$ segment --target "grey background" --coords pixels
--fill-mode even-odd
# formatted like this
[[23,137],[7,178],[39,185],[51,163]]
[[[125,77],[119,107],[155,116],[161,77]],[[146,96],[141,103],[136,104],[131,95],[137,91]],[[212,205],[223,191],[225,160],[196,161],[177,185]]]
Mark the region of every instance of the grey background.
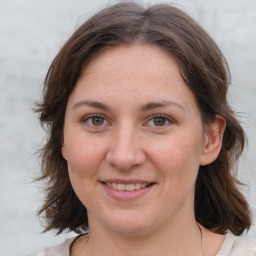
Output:
[[[12,256],[25,255],[39,249],[62,241],[66,237],[74,234],[66,234],[55,238],[54,233],[40,234],[42,228],[35,214],[42,200],[42,189],[39,184],[31,183],[32,179],[39,171],[39,162],[35,154],[43,140],[44,134],[35,115],[31,109],[34,101],[40,97],[44,77],[51,61],[61,46],[77,26],[89,16],[107,4],[104,0],[75,0],[71,1],[65,0],[46,0],[42,1],[24,0],[0,0],[0,256],[8,255]],[[189,13],[210,33],[220,46],[230,65],[233,78],[230,92],[230,101],[235,110],[239,112],[244,127],[248,134],[249,146],[246,150],[240,165],[238,176],[248,185],[244,192],[253,210],[255,223],[256,201],[256,134],[255,130],[256,120],[256,19],[256,0],[176,0],[176,4]],[[255,224],[247,235],[256,238]],[[150,1],[154,3],[159,1]],[[114,3],[118,1],[110,1]]]

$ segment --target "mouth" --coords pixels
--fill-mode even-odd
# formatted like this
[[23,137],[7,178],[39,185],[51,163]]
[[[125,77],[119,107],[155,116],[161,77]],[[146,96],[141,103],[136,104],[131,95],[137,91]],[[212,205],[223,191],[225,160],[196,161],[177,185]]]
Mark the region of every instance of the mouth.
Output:
[[100,182],[103,186],[104,189],[109,196],[114,199],[122,202],[129,201],[129,202],[144,197],[145,195],[151,193],[149,192],[153,190],[153,188],[157,183],[147,181],[143,180],[124,180],[116,179],[112,180],[108,180],[100,181]]
[[112,182],[101,182],[105,185],[115,190],[120,191],[126,191],[130,192],[143,189],[147,187],[149,187],[153,185],[155,183],[132,183],[128,184]]

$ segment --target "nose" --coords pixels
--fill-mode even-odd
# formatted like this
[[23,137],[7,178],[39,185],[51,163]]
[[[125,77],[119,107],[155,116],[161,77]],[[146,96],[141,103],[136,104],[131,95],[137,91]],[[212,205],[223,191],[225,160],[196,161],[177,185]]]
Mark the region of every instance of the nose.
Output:
[[130,128],[121,128],[117,128],[115,132],[113,132],[113,136],[111,138],[110,145],[108,151],[106,155],[106,161],[113,166],[119,170],[124,171],[129,170],[136,166],[142,165],[146,161],[146,157],[141,144],[141,140],[142,140],[139,136],[138,132],[136,132],[136,129]]

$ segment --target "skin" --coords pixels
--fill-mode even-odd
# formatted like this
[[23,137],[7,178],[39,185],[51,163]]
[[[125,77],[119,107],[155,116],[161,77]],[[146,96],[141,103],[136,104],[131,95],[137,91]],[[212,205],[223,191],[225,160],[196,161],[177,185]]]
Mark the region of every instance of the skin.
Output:
[[[196,99],[181,77],[178,65],[174,58],[156,46],[144,45],[120,46],[107,50],[98,56],[84,69],[68,101],[65,118],[64,131],[64,140],[62,150],[63,156],[67,161],[71,183],[78,197],[87,208],[90,233],[90,240],[83,249],[84,238],[79,239],[73,248],[72,255],[189,255],[200,255],[200,232],[194,217],[194,188],[199,166],[208,164],[217,159],[220,149],[226,121],[218,115],[215,122],[206,127],[202,122]],[[108,193],[103,182],[111,180],[121,183],[144,182],[152,184],[146,192],[140,196],[132,199],[122,198],[115,198]],[[204,255],[215,255],[223,241],[223,237],[204,230],[204,246],[208,248]]]

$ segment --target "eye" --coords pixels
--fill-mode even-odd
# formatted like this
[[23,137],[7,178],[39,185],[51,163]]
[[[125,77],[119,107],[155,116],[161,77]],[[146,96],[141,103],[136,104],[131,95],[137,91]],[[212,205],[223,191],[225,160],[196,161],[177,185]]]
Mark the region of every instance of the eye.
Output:
[[163,127],[168,125],[172,123],[174,123],[174,121],[170,118],[164,115],[156,115],[152,117],[151,117],[147,123],[144,125],[149,126]]
[[156,117],[152,119],[153,122],[155,126],[162,126],[166,124],[167,120],[165,118],[161,117]]
[[103,116],[96,114],[92,115],[91,115],[84,117],[86,118],[83,118],[82,122],[87,124],[89,126],[94,127],[109,126],[110,124]]

